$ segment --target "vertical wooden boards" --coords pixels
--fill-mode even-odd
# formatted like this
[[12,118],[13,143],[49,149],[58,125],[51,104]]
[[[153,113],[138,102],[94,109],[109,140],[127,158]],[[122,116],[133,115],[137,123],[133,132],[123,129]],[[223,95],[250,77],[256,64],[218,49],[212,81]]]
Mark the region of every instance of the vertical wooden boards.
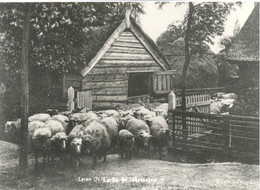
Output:
[[79,91],[81,92],[77,92],[77,101],[78,107],[82,108],[85,107],[89,109],[92,109],[92,95],[91,91]]

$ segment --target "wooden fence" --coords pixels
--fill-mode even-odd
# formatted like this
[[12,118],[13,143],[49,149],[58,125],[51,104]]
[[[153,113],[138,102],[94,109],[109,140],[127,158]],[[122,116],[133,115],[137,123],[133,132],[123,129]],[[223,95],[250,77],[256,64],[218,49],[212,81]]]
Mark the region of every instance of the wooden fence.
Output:
[[75,107],[83,108],[84,107],[90,109],[92,109],[92,95],[90,90],[81,90],[76,92],[72,86],[68,89],[68,101],[67,105],[70,111],[74,110]]
[[[201,94],[197,95],[186,95],[186,111],[191,111],[203,113],[210,113],[211,95],[209,94]],[[176,99],[176,106],[179,107],[181,106],[181,103],[182,101],[180,96],[179,95]]]
[[92,109],[92,95],[90,90],[86,90],[82,91],[78,91],[77,94],[77,107],[81,108],[86,107],[84,108]]
[[169,126],[172,126],[173,134],[173,140],[174,148],[206,153],[209,152],[222,153],[230,157],[241,159],[247,159],[255,161],[259,161],[259,118],[254,117],[232,116],[226,116],[209,114],[192,112],[187,112],[172,110],[171,109],[168,113]]

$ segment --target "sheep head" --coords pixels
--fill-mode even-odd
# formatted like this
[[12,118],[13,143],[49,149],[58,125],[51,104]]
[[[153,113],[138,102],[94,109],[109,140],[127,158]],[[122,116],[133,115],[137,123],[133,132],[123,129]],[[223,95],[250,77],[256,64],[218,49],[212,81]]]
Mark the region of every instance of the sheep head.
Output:
[[150,138],[153,136],[151,135],[146,131],[143,130],[139,132],[138,136],[140,137],[141,143],[144,147],[148,147],[149,143],[149,138]]
[[81,152],[82,142],[82,138],[74,138],[71,143],[70,146],[73,152],[77,154],[80,154]]

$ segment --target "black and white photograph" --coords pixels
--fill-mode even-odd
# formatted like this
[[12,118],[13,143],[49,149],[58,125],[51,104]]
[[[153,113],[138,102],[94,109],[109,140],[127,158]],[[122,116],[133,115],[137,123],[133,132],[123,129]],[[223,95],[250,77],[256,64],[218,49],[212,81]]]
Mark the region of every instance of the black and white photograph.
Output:
[[53,0],[39,1],[0,1],[0,190],[54,189],[61,190],[72,189],[117,190],[259,190],[259,11],[259,1],[199,1],[67,1]]

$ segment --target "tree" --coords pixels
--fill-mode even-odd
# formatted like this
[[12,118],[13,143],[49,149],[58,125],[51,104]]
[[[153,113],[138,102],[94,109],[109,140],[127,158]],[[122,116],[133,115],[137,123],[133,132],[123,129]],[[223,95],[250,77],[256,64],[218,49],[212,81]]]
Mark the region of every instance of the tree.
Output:
[[[186,96],[185,92],[186,86],[186,79],[188,67],[190,63],[190,59],[193,54],[202,54],[207,51],[207,44],[214,44],[212,39],[217,35],[221,35],[224,31],[224,24],[226,20],[227,16],[230,12],[235,3],[227,3],[229,2],[221,3],[212,2],[208,3],[204,2],[200,3],[190,2],[188,4],[188,9],[183,22],[184,29],[185,53],[185,60],[183,65],[182,74],[182,110],[186,112]],[[186,130],[186,119],[182,118],[183,129]],[[160,6],[161,7],[166,3],[161,3]],[[178,3],[175,5],[179,5],[183,3]],[[187,136],[187,133],[183,135]]]
[[181,24],[174,24],[174,23],[169,25],[166,31],[159,36],[156,43],[159,48],[162,52],[166,52],[167,50],[171,48],[171,44],[176,40],[182,37],[183,37],[183,35],[184,29],[183,29]]
[[27,142],[28,130],[28,123],[29,103],[29,98],[28,71],[28,50],[29,34],[29,30],[30,12],[28,8],[24,10],[24,14],[23,33],[22,53],[21,70],[21,92],[22,90],[21,97],[21,117],[22,115],[21,122],[20,145],[19,150],[19,162],[20,170],[22,175],[27,172],[28,160],[28,153],[27,148],[28,140]]
[[[3,39],[5,51],[0,62],[5,66],[0,70],[1,80],[7,87],[5,98],[5,109],[9,119],[20,116],[20,91],[20,71],[21,59],[20,59],[22,43],[22,25],[24,20],[23,11],[26,7],[30,7],[30,29],[29,52],[29,77],[30,85],[30,93],[34,94],[38,102],[45,101],[37,99],[40,97],[46,97],[51,93],[52,89],[47,80],[43,80],[44,76],[50,73],[55,73],[54,76],[68,72],[77,72],[86,66],[89,58],[83,50],[89,37],[90,32],[93,28],[101,26],[107,26],[113,24],[120,19],[124,17],[124,12],[127,7],[131,7],[133,14],[137,15],[142,12],[142,3],[123,3],[119,2],[103,3],[88,2],[82,3],[71,3],[5,3],[0,5],[0,33]],[[34,102],[32,98],[30,102]]]
[[[228,15],[236,3],[212,3],[214,2],[206,3],[207,2],[200,3],[188,2],[188,9],[183,22],[182,23],[185,31],[183,35],[185,42],[185,59],[182,72],[182,79],[183,83],[182,90],[182,109],[184,110],[186,109],[185,96],[185,92],[186,76],[188,67],[190,63],[190,59],[191,55],[196,54],[202,54],[207,51],[207,44],[214,44],[213,39],[216,35],[221,35],[224,31],[224,24]],[[165,3],[159,3],[161,8]],[[176,3],[176,5],[180,5],[184,3]]]

